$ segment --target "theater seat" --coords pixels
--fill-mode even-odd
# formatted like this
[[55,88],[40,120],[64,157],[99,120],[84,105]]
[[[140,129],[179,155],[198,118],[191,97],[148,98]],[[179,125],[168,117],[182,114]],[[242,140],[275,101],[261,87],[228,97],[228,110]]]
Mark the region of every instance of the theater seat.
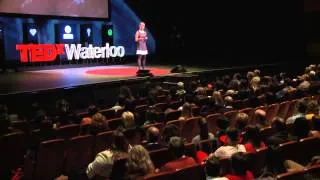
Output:
[[181,115],[181,111],[175,110],[173,110],[169,112],[166,114],[166,122],[173,120],[177,120],[180,116]]
[[93,158],[100,152],[106,150],[106,149],[111,147],[112,141],[112,136],[114,132],[115,131],[108,131],[106,132],[98,133],[95,138],[95,141],[93,153]]
[[290,102],[291,101],[284,101],[286,102],[281,102],[279,105],[279,109],[277,115],[278,116],[284,119],[286,118],[288,110],[289,110]]
[[58,176],[62,174],[63,170],[63,166],[65,149],[65,140],[61,139],[57,139],[53,140],[45,141],[39,144],[39,148],[38,148],[35,166],[35,171],[34,178],[31,179],[34,179],[38,180],[47,179],[53,179]]
[[158,172],[160,173],[149,174],[142,179],[146,180],[171,180],[172,178],[172,172]]
[[122,118],[115,118],[107,120],[107,123],[110,130],[116,130],[121,124],[122,126]]
[[275,104],[273,104],[269,105],[266,111],[266,118],[270,123],[275,116],[276,118],[279,108],[279,104],[277,103]]
[[207,116],[207,123],[209,132],[213,133],[214,134],[220,129],[217,126],[217,119],[222,115],[219,113],[215,113],[217,114],[211,114]]
[[191,142],[192,138],[197,135],[199,134],[200,130],[199,131],[198,121],[201,120],[201,117],[192,117],[194,118],[189,118],[189,119],[183,122],[182,121],[181,132],[181,137],[185,138],[188,141],[186,142]]
[[172,175],[171,179],[173,180],[177,180],[181,179],[186,180],[194,180],[199,179],[201,180],[201,177],[203,177],[202,170],[201,171],[201,166],[200,164],[196,164],[196,165],[183,168],[184,169],[180,169],[175,172],[172,173]]
[[12,133],[4,135],[0,138],[0,152],[1,150],[0,157],[0,175],[4,173],[11,172],[11,170],[15,170],[23,164],[24,156],[26,152],[28,143],[28,139],[25,134],[26,133],[20,132],[14,132],[16,133]]
[[280,180],[302,180],[306,179],[304,177],[305,170],[294,170],[296,171],[292,171],[277,175],[277,179]]
[[62,126],[57,129],[56,130],[56,137],[59,138],[64,139],[68,139],[79,135],[80,131],[80,125],[78,124],[72,124],[68,125]]
[[258,149],[257,152],[253,153],[249,153],[247,154],[248,158],[248,167],[250,170],[254,175],[254,177],[259,177],[263,172],[264,168],[266,165],[267,159],[266,161],[268,148],[264,148],[262,149]]
[[73,175],[78,173],[82,170],[87,167],[87,165],[91,162],[92,150],[94,139],[95,138],[91,135],[83,135],[85,136],[80,136],[72,138],[68,141],[67,142],[67,154],[65,164],[65,172],[69,175]]
[[162,149],[151,151],[149,153],[150,157],[156,168],[160,168],[166,163],[172,160],[173,160],[173,158],[171,154],[166,147]]
[[308,178],[311,179],[320,179],[320,164],[316,164],[318,165],[314,165],[310,167],[306,168],[306,173],[305,173]]

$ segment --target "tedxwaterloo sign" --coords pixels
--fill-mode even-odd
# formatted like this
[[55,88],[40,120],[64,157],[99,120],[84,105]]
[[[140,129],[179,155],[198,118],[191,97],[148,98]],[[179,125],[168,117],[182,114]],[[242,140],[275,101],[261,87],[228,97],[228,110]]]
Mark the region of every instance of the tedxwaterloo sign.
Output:
[[48,62],[55,61],[58,55],[66,55],[68,60],[77,60],[94,59],[114,57],[123,57],[125,54],[125,48],[122,46],[111,46],[107,42],[104,47],[94,47],[92,44],[87,47],[83,47],[82,44],[16,44],[16,50],[20,52],[20,62],[28,62],[29,57],[31,62]]

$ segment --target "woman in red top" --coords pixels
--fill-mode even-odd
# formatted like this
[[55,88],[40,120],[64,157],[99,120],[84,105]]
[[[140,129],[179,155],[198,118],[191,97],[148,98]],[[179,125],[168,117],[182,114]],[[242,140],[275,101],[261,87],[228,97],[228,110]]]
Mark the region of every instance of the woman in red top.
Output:
[[257,149],[265,148],[266,147],[265,143],[261,140],[261,136],[260,131],[258,127],[254,125],[248,125],[246,128],[245,139],[246,143],[244,145],[247,153],[248,152],[256,152]]

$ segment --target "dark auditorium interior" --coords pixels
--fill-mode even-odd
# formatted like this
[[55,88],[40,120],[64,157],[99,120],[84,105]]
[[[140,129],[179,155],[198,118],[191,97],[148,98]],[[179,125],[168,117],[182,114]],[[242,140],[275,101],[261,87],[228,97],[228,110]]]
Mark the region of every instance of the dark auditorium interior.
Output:
[[[0,71],[0,180],[203,180],[263,180],[267,179],[292,180],[320,180],[320,0],[251,1],[215,1],[201,0],[197,1],[167,0],[59,0],[46,2],[50,10],[44,8],[40,0],[19,0],[14,3],[0,1]],[[79,52],[71,52],[69,47],[80,47]],[[25,52],[18,49],[20,45],[28,46]],[[86,47],[91,47],[93,51],[85,55]],[[102,57],[104,49],[108,56]],[[97,55],[90,59],[90,53]],[[24,52],[26,60],[22,60]],[[146,57],[146,65],[142,64]]]

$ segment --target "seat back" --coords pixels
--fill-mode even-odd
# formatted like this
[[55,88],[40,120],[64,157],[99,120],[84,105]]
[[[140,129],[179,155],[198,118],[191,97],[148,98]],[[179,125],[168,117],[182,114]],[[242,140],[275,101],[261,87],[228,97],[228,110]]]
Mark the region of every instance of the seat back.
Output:
[[229,111],[224,113],[224,117],[225,116],[230,120],[230,124],[234,124],[235,123],[235,119],[238,112],[238,110],[232,110],[234,111]]
[[68,175],[72,174],[77,173],[87,166],[91,161],[91,160],[94,138],[92,135],[83,135],[85,136],[80,136],[71,138],[68,142],[67,147],[67,155],[65,165],[65,171]]
[[56,140],[52,140],[41,142],[39,145],[38,149],[37,156],[34,179],[38,180],[47,179],[53,179],[57,177],[62,174],[63,170],[63,166],[65,149],[65,140],[63,139],[54,139]]
[[124,109],[120,109],[116,111],[114,109],[108,108],[110,109],[104,109],[99,111],[100,113],[106,117],[106,119],[109,119],[121,117],[123,110]]
[[320,179],[320,164],[316,164],[318,165],[314,165],[310,167],[306,168],[306,176],[310,178],[308,179]]
[[274,130],[270,127],[264,127],[266,128],[261,128],[260,130],[261,136],[264,141],[271,136],[274,132]]
[[301,139],[298,144],[300,146],[295,150],[298,151],[300,153],[297,161],[301,163],[302,164],[306,165],[307,164],[311,161],[312,157],[320,155],[320,139],[315,137],[309,137],[307,138]]
[[280,157],[284,158],[286,160],[291,160],[296,161],[299,156],[300,151],[299,153],[297,150],[299,147],[299,143],[294,141],[290,141],[285,143],[280,144],[277,150],[279,153]]
[[217,114],[211,114],[207,116],[207,123],[209,132],[213,133],[214,134],[220,129],[217,126],[217,119],[222,115],[219,113],[215,113]]
[[149,174],[142,179],[146,180],[171,180],[172,178],[172,172],[168,171],[164,172],[157,173],[151,174]]
[[177,120],[180,116],[181,115],[181,111],[175,110],[171,111],[170,112],[166,114],[166,122],[173,120]]
[[93,157],[94,157],[100,152],[106,150],[106,149],[111,147],[112,141],[112,136],[114,132],[115,131],[108,131],[106,132],[98,133],[95,137],[95,141],[93,153]]
[[199,131],[198,121],[201,120],[201,117],[192,117],[194,118],[190,118],[182,123],[181,133],[181,137],[185,138],[188,141],[186,142],[191,142],[192,138],[197,135],[199,134],[200,130]]
[[56,130],[56,137],[59,138],[64,139],[68,139],[79,135],[80,131],[80,125],[78,124],[72,124],[68,125],[62,126],[57,129]]
[[285,119],[286,119],[292,116],[296,111],[296,105],[298,101],[299,100],[292,100],[292,102],[291,100],[289,104],[288,107],[289,105],[288,109]]
[[286,102],[282,102],[280,103],[277,115],[278,116],[284,119],[286,118],[288,110],[289,110],[290,102],[291,101],[284,101]]
[[4,135],[0,138],[0,145],[1,149],[0,158],[0,174],[9,172],[9,174],[12,170],[16,170],[22,164],[23,164],[25,154],[27,149],[28,139],[25,134],[26,133],[20,132],[14,132],[16,133],[12,133]]
[[202,172],[200,163],[195,165],[183,168],[178,170],[172,174],[172,179],[175,180],[182,179],[186,180],[190,180],[201,179],[202,175],[201,172]]
[[304,176],[305,170],[296,170],[292,171],[284,173],[277,175],[277,179],[280,180],[301,180],[305,179]]
[[127,158],[120,158],[122,159],[117,159],[114,163],[112,167],[112,170],[110,176],[110,180],[123,179],[124,179],[125,175],[127,171],[126,162],[127,164]]
[[176,110],[181,106],[183,105],[183,101],[174,101],[170,103],[169,106],[171,108],[175,110]]
[[279,105],[277,102],[276,104],[272,104],[269,106],[268,107],[266,111],[266,118],[270,123],[275,116],[276,118],[279,109]]
[[230,174],[232,171],[231,160],[228,158],[224,158],[219,160],[220,166],[221,175],[223,175]]
[[158,103],[154,105],[155,108],[161,110],[163,113],[168,107],[167,103],[165,103],[161,102],[163,103]]
[[266,148],[262,148],[264,149],[258,149],[257,152],[253,153],[248,153],[248,167],[250,170],[254,175],[254,177],[258,177],[262,174],[264,169],[266,165],[267,160],[267,153],[268,149]]
[[173,160],[173,158],[171,154],[166,147],[162,149],[151,151],[149,153],[150,157],[156,168],[160,168],[166,163],[172,160]]
[[121,124],[122,126],[122,118],[115,118],[107,120],[108,125],[109,129],[114,130],[116,130]]

